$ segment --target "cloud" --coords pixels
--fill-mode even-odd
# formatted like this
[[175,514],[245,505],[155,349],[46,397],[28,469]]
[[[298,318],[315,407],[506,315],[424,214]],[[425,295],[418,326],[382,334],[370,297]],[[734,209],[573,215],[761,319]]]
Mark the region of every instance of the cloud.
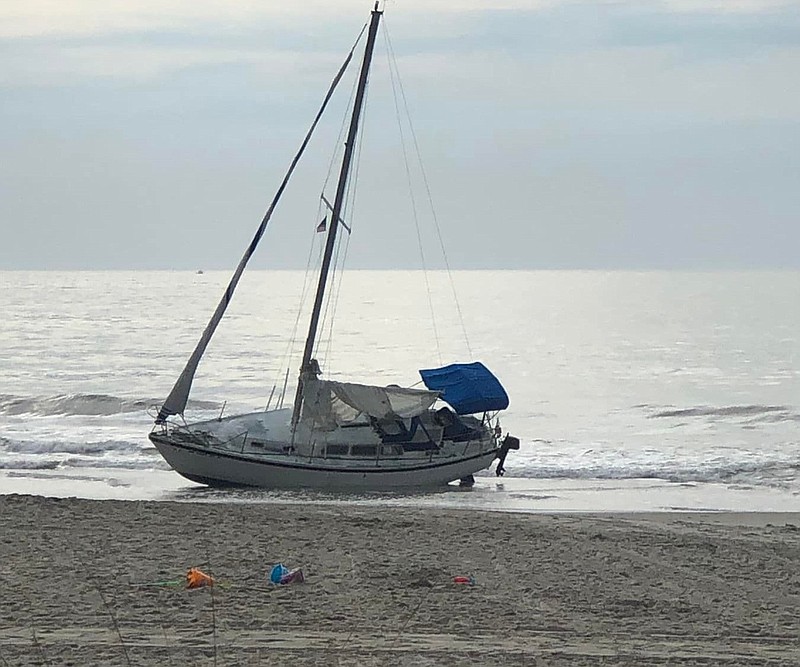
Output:
[[442,101],[462,98],[467,104],[502,109],[504,115],[497,122],[524,125],[544,116],[583,116],[593,124],[615,115],[629,123],[632,117],[646,118],[648,123],[664,120],[692,122],[714,120],[755,119],[795,119],[800,116],[800,82],[790,73],[800,71],[800,47],[789,48],[767,55],[759,53],[733,61],[687,59],[684,50],[674,46],[634,47],[623,49],[603,49],[522,60],[515,54],[490,51],[461,54],[456,58],[447,54],[407,56],[400,63],[404,74],[414,81],[422,96]]
[[263,71],[280,71],[286,76],[304,77],[307,73],[334,72],[337,64],[345,56],[320,53],[304,53],[300,51],[242,48],[221,45],[211,48],[196,45],[156,46],[152,45],[74,43],[55,46],[36,44],[25,45],[8,54],[0,74],[0,85],[55,86],[79,85],[88,80],[96,82],[105,80],[118,86],[135,86],[159,80],[165,81],[177,72],[205,67],[211,69],[232,65]]
[[[365,16],[360,1],[286,3],[203,0],[189,4],[173,0],[118,3],[84,0],[69,3],[34,0],[0,8],[0,32],[6,31],[1,85],[57,85],[95,78],[114,78],[117,84],[147,82],[187,68],[231,64],[263,69],[280,69],[286,78],[316,71],[321,79],[331,71],[350,43]],[[800,45],[800,11],[781,2],[710,2],[645,0],[636,3],[511,0],[488,4],[474,0],[430,1],[404,0],[403,5],[388,4],[388,23],[399,57],[439,59],[441,55],[470,62],[472,54],[488,55],[494,62],[506,55],[517,71],[546,60],[585,60],[588,70],[598,70],[606,64],[628,71],[639,66],[625,61],[641,57],[658,68],[674,66],[679,70],[691,59],[716,59],[737,67],[732,59],[763,55],[765,51],[786,51],[777,60],[792,61],[791,50]],[[333,21],[331,11],[342,9]],[[419,21],[423,10],[428,20]]]
[[[787,255],[797,211],[797,120],[800,116],[800,7],[780,2],[590,1],[398,0],[387,5],[388,25],[436,200],[443,200],[442,221],[453,221],[455,238],[471,239],[457,248],[462,266],[509,261],[515,266],[646,265],[666,252],[678,265],[692,253],[714,265],[716,249],[691,247],[696,227],[716,219],[713,240],[728,239],[726,224],[743,238],[758,223],[764,247],[758,262],[770,264],[766,239]],[[309,121],[370,8],[370,0],[310,0],[299,3],[147,0],[138,3],[33,0],[0,5],[2,104],[0,108],[1,234],[0,265],[25,264],[25,249],[43,240],[39,265],[91,266],[101,257],[110,264],[171,266],[174,246],[207,232],[203,265],[224,265],[237,255]],[[410,220],[392,194],[406,174],[388,163],[396,111],[385,75],[386,55],[379,53],[371,79],[362,180],[376,178],[358,197],[393,229]],[[314,196],[330,154],[305,162],[297,183],[298,203],[284,202],[286,218],[316,224]],[[313,147],[334,147],[352,81],[343,83]],[[380,232],[365,230],[361,262],[386,263]],[[220,255],[219,229],[231,232],[227,254]],[[496,239],[497,255],[475,257],[473,247],[490,248]],[[666,237],[677,224],[687,247]],[[415,253],[411,245],[387,261]]]
[[[334,17],[346,23],[351,16],[366,20],[369,3],[361,0],[303,0],[299,2],[287,2],[283,0],[155,0],[138,0],[134,2],[111,0],[27,0],[0,5],[0,37],[55,35],[85,35],[142,30],[185,29],[200,25],[213,25],[221,31],[250,25],[254,22],[269,21],[295,24],[305,17],[312,21]],[[391,13],[453,13],[484,10],[487,6],[483,0],[404,0],[400,2],[389,1],[386,10]],[[493,9],[531,10],[556,4],[557,0],[495,0],[491,5]]]
[[[7,37],[54,35],[89,35],[144,30],[185,29],[200,25],[213,25],[220,31],[241,27],[264,21],[295,24],[301,19],[330,21],[333,17],[347,23],[351,17],[365,19],[369,3],[362,0],[303,0],[297,3],[278,0],[140,0],[133,2],[115,0],[26,0],[22,2],[7,2],[0,5],[0,38]],[[466,0],[389,0],[384,4],[388,14],[433,16],[508,10],[526,12],[548,11],[562,6],[609,7],[626,5],[647,11],[718,14],[761,14],[790,7],[796,4],[789,0],[643,0],[627,3],[616,0],[596,0],[580,2],[572,0]]]
[[649,2],[645,1],[641,5],[650,5],[669,12],[704,13],[718,13],[760,14],[791,7],[795,4],[793,0],[653,0]]

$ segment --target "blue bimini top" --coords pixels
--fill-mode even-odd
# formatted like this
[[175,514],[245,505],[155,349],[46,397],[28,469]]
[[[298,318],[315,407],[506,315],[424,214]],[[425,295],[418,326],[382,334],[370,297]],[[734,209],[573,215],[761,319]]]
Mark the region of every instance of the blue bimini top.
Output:
[[509,404],[508,395],[496,377],[480,361],[467,364],[453,364],[437,369],[420,370],[419,372],[425,385],[431,390],[440,392],[441,398],[451,406],[457,414],[462,415],[502,410],[507,408]]

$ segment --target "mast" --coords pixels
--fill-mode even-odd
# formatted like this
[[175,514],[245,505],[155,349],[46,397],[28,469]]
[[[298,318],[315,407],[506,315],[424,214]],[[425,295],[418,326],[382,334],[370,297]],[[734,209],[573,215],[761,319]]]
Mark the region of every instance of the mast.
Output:
[[330,217],[330,224],[326,242],[314,304],[300,368],[299,380],[293,408],[292,424],[296,425],[300,416],[304,379],[309,374],[315,375],[319,373],[317,365],[312,363],[312,356],[316,340],[318,326],[341,213],[343,206],[359,124],[376,36],[382,11],[378,10],[377,0],[371,15],[371,20],[359,79],[336,192],[333,208]]

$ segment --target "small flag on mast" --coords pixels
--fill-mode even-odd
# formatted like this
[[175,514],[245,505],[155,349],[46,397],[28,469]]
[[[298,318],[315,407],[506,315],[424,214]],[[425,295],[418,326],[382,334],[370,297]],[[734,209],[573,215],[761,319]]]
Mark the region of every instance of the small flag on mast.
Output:
[[316,230],[317,233],[325,232],[327,228],[327,218],[323,218],[323,220],[317,225]]

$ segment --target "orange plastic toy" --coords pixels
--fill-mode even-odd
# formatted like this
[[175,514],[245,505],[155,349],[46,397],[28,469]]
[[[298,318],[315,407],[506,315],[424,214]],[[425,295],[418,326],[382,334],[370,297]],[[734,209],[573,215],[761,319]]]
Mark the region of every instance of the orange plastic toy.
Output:
[[197,568],[190,568],[187,572],[186,576],[188,589],[194,589],[214,585],[215,581],[212,577]]

